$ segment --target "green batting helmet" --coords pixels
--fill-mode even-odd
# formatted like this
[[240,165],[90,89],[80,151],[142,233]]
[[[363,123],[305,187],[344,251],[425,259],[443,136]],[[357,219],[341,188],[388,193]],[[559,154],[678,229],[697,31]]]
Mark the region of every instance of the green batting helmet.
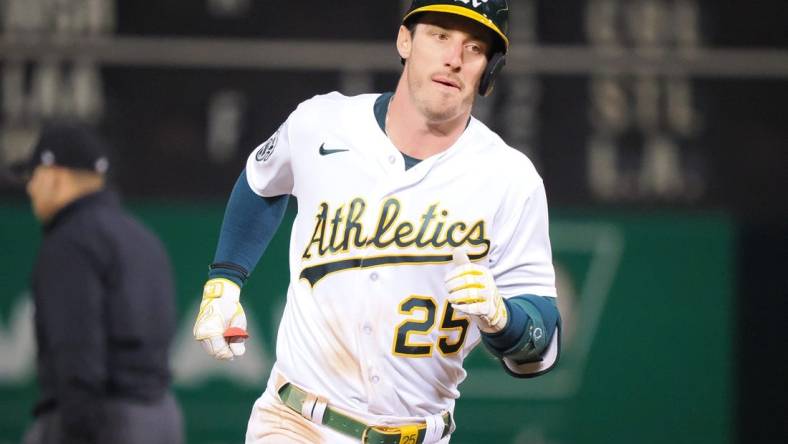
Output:
[[506,53],[509,45],[508,31],[509,23],[509,9],[507,0],[414,0],[403,19],[403,24],[408,25],[418,14],[426,12],[437,12],[454,14],[466,17],[479,23],[492,30],[499,43],[496,52]]
[[408,27],[421,13],[432,12],[455,14],[474,20],[492,31],[496,41],[489,59],[487,69],[480,80],[479,89],[479,95],[488,96],[493,90],[496,78],[506,63],[505,55],[508,50],[509,42],[509,9],[507,0],[414,0],[401,22]]

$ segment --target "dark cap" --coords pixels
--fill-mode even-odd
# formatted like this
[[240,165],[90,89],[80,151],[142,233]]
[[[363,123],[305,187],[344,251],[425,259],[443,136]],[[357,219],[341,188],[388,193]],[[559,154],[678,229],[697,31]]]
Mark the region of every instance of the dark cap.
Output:
[[72,121],[58,121],[46,124],[41,131],[39,138],[34,147],[32,156],[27,167],[30,172],[40,165],[52,165],[64,167],[71,169],[91,171],[105,175],[109,167],[109,161],[106,147],[94,131],[84,124]]

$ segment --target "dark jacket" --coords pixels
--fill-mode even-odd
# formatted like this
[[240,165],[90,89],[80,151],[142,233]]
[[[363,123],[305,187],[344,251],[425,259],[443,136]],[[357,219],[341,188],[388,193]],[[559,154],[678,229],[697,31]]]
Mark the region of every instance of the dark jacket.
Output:
[[63,442],[93,442],[102,421],[102,401],[107,398],[147,401],[160,399],[168,390],[170,382],[168,354],[176,323],[174,286],[168,256],[158,239],[123,210],[114,192],[104,190],[79,199],[60,211],[44,228],[44,235],[32,276],[38,356],[38,374],[40,398],[35,410],[36,415],[56,408],[62,418]]

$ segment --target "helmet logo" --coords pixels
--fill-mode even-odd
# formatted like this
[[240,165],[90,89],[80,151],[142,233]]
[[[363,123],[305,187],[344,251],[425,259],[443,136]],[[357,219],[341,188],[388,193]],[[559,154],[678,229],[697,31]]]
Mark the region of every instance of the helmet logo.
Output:
[[460,2],[466,4],[466,5],[472,2],[472,7],[476,8],[483,4],[488,2],[488,0],[455,0],[455,2]]

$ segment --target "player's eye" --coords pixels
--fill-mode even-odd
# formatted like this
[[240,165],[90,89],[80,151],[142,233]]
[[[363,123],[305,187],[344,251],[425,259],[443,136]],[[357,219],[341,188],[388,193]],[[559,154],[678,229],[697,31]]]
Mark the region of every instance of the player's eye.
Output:
[[479,54],[483,53],[483,50],[480,45],[476,44],[469,44],[468,46],[467,44],[467,49],[471,52],[475,54]]

